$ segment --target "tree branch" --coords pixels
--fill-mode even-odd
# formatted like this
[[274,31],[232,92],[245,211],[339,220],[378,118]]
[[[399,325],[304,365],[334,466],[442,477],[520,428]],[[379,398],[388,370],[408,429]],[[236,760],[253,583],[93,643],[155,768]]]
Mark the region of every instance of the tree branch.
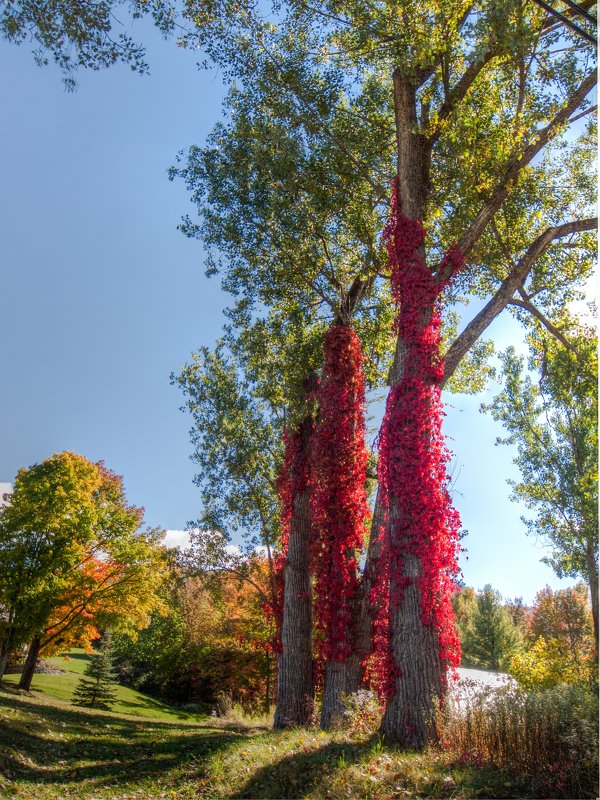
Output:
[[595,229],[597,225],[597,217],[583,220],[572,221],[559,226],[548,228],[532,243],[524,255],[513,268],[490,300],[458,336],[446,352],[444,374],[441,384],[442,388],[455,371],[463,357],[482,334],[507,305],[513,301],[513,296],[526,278],[534,264],[545,252],[555,239],[574,233]]
[[441,133],[441,128],[440,123],[449,118],[459,104],[464,98],[468,91],[484,68],[493,58],[499,54],[498,50],[490,48],[487,52],[483,59],[477,60],[470,64],[454,87],[453,87],[445,98],[438,112],[438,124],[436,130],[428,139],[431,144],[435,143],[438,139]]
[[[518,178],[521,172],[559,131],[561,125],[568,123],[571,116],[585,99],[596,83],[597,79],[595,70],[587,75],[572,95],[569,100],[548,124],[537,132],[533,140],[525,149],[520,157],[511,159],[504,175],[497,186],[495,191],[482,208],[458,243],[462,254],[466,257],[471,251],[488,225],[509,195],[512,187]],[[454,268],[451,263],[447,262],[442,273],[438,276],[440,281],[446,281],[450,279]]]
[[581,356],[573,345],[561,331],[538,309],[527,299],[522,299],[512,298],[509,302],[509,304],[525,309],[541,322],[542,325],[571,352],[577,357],[578,361],[581,361]]

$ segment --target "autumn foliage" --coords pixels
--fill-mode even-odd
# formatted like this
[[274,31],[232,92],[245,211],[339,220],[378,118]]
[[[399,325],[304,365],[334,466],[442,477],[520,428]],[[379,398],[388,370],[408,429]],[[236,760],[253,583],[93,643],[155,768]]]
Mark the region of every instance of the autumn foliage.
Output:
[[361,345],[356,333],[350,327],[335,325],[330,328],[325,338],[323,374],[318,392],[319,414],[311,449],[311,513],[313,529],[312,560],[315,577],[315,620],[318,633],[319,654],[324,660],[344,661],[351,653],[350,629],[352,614],[352,602],[358,583],[357,553],[362,547],[366,521],[369,516],[366,489],[366,475],[368,452],[365,443],[365,383]]
[[[443,375],[443,361],[440,355],[440,315],[436,305],[444,284],[428,269],[420,252],[426,234],[421,223],[404,215],[399,205],[397,187],[394,187],[391,218],[385,231],[393,298],[398,308],[395,326],[405,349],[401,371],[388,396],[379,442],[379,483],[386,514],[386,522],[379,534],[382,547],[381,562],[373,598],[377,611],[373,669],[378,690],[391,693],[395,670],[389,651],[389,613],[401,603],[403,589],[407,584],[405,564],[411,555],[419,565],[418,585],[421,596],[421,619],[424,625],[433,626],[436,633],[442,662],[452,667],[460,664],[460,645],[450,600],[458,570],[459,517],[450,500],[446,467],[450,457],[442,433],[443,408],[440,385]],[[455,247],[444,257],[457,267],[462,263],[461,253]]]

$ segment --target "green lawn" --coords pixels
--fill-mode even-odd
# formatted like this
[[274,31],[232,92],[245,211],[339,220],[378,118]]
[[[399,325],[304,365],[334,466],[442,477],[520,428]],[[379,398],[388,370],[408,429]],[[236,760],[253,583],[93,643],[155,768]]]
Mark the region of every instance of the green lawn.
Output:
[[[61,701],[71,701],[73,693],[90,657],[84,650],[74,649],[66,656],[47,659],[53,665],[66,671],[57,675],[35,674],[32,684],[32,692],[38,692]],[[129,688],[114,684],[116,691],[116,701],[112,709],[114,713],[124,714],[169,721],[199,721],[202,717],[175,709],[155,699]],[[4,679],[7,683],[17,684],[19,680],[19,675],[6,675]]]

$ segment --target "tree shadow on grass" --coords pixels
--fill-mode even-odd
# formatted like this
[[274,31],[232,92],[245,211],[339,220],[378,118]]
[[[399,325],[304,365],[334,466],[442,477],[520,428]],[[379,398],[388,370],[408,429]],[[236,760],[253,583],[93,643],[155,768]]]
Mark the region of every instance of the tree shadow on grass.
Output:
[[258,800],[269,798],[284,798],[288,799],[310,797],[316,788],[330,783],[332,775],[336,772],[369,757],[377,740],[376,736],[362,742],[352,743],[330,742],[318,748],[291,754],[272,764],[255,771],[245,785],[231,795],[231,800],[238,800],[242,798],[251,798]]
[[195,779],[204,776],[204,762],[215,752],[227,750],[232,744],[249,738],[250,733],[206,725],[188,725],[143,719],[133,720],[107,714],[67,709],[41,703],[3,690],[0,694],[0,705],[5,709],[13,709],[16,714],[5,714],[0,729],[0,771],[16,784],[21,782],[61,784],[76,783],[99,787],[108,784],[135,782],[158,776],[168,777],[170,771],[175,770]]

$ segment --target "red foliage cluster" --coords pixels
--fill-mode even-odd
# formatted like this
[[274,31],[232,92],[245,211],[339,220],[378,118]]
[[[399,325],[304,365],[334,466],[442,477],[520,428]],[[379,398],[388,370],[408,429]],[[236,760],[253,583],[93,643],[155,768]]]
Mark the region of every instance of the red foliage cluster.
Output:
[[312,566],[315,576],[315,623],[320,635],[317,645],[320,659],[342,662],[351,654],[351,638],[352,604],[358,583],[358,567],[355,554],[362,547],[366,521],[370,513],[367,501],[366,480],[368,453],[365,443],[365,384],[361,343],[352,328],[335,324],[325,336],[323,374],[317,397],[319,404],[319,416],[311,448],[311,518],[314,534],[312,545]]
[[[456,666],[460,659],[460,645],[450,601],[458,571],[458,540],[460,521],[449,496],[446,466],[450,456],[442,435],[443,410],[440,386],[444,365],[439,353],[441,320],[436,302],[445,285],[427,267],[419,251],[424,241],[425,232],[421,223],[402,214],[396,188],[393,194],[391,218],[385,234],[389,257],[393,297],[399,309],[395,324],[404,349],[400,375],[389,393],[379,444],[379,478],[387,519],[380,536],[382,549],[377,617],[375,628],[375,670],[379,677],[378,689],[387,693],[392,692],[396,670],[389,652],[389,614],[401,602],[403,591],[410,579],[406,577],[406,560],[419,562],[418,585],[421,595],[421,619],[423,624],[433,626],[437,635],[441,660],[450,666]],[[464,259],[455,245],[443,259],[457,269]]]

